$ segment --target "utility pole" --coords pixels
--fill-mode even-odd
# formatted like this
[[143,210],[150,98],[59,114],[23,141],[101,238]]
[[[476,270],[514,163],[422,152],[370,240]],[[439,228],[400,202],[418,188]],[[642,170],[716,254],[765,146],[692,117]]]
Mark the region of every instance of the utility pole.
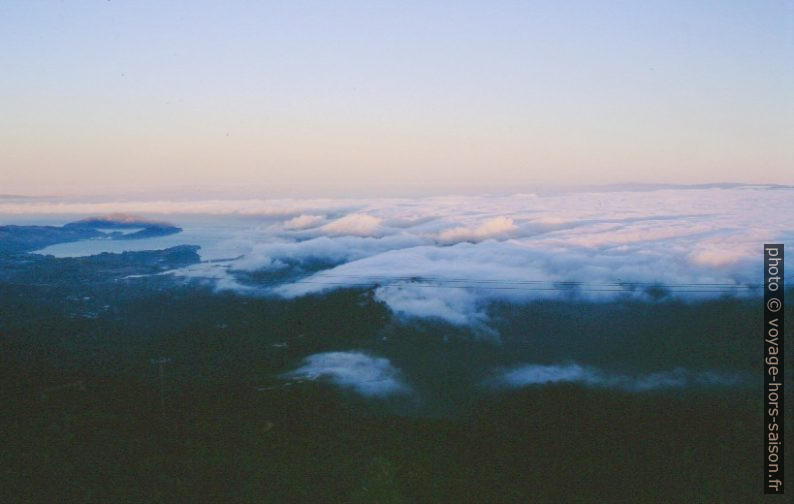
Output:
[[161,410],[163,419],[165,419],[166,415],[165,397],[164,382],[165,368],[165,364],[172,360],[169,358],[161,357],[157,359],[151,359],[151,363],[159,365],[160,396]]

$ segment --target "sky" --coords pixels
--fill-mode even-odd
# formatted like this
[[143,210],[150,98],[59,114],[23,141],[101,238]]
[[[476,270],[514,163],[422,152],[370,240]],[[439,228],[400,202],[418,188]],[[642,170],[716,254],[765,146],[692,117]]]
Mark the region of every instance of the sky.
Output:
[[4,0],[0,8],[0,194],[40,195],[153,194],[241,194],[263,196],[363,196],[523,191],[545,184],[675,183],[732,182],[794,184],[794,1],[577,1],[399,2],[85,1],[39,2]]

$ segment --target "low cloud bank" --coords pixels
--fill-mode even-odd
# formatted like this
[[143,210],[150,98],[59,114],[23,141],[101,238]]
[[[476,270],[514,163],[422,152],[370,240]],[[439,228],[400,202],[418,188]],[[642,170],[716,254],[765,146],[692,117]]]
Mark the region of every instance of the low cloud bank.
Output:
[[574,363],[551,365],[529,364],[500,373],[488,383],[495,386],[515,388],[537,385],[546,385],[560,383],[575,383],[595,387],[615,388],[633,392],[642,392],[654,390],[709,386],[735,386],[743,381],[739,375],[709,371],[703,372],[693,372],[681,368],[653,373],[632,375],[611,373],[588,366],[584,366]]
[[394,367],[388,359],[380,357],[374,357],[362,352],[325,352],[311,355],[305,359],[303,365],[283,377],[288,378],[308,379],[313,380],[326,378],[336,385],[341,387],[351,389],[364,397],[385,397],[409,392],[410,388],[401,381],[399,370]]
[[[649,300],[672,296],[691,299],[760,293],[757,272],[761,262],[760,244],[771,241],[790,241],[794,234],[794,193],[791,189],[769,189],[762,186],[689,190],[666,190],[651,192],[569,193],[550,196],[520,195],[509,197],[432,198],[411,202],[373,202],[365,211],[380,216],[379,237],[331,267],[294,282],[277,286],[272,292],[287,298],[367,283],[374,285],[376,296],[402,317],[438,318],[454,324],[479,324],[486,320],[487,304],[495,300],[524,302],[540,298],[606,300],[622,297]],[[384,240],[400,236],[401,246],[385,246]],[[769,213],[768,208],[778,206],[787,211]],[[338,256],[329,242],[328,257]],[[409,236],[418,242],[411,246]]]
[[[358,286],[372,286],[377,297],[401,317],[437,318],[459,326],[487,322],[487,306],[494,301],[525,302],[537,299],[570,299],[609,300],[621,297],[649,300],[673,296],[689,299],[760,293],[761,245],[766,242],[794,243],[794,188],[754,186],[727,186],[649,191],[575,192],[539,195],[437,197],[412,199],[183,201],[177,202],[66,203],[37,200],[0,202],[0,214],[132,212],[162,215],[197,213],[178,222],[184,228],[183,239],[200,246],[202,258],[214,261],[211,267],[193,267],[173,273],[184,277],[209,279],[222,289],[237,289],[247,293],[293,297]],[[269,280],[268,272],[279,272],[276,282]],[[262,285],[251,284],[253,278],[266,278]]]

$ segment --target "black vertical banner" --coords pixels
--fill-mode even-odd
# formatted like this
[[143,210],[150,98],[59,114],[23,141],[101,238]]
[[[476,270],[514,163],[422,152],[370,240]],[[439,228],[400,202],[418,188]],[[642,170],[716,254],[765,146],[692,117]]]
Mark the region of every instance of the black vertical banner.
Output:
[[784,370],[783,340],[784,332],[784,244],[764,244],[764,405],[765,409],[764,442],[764,494],[784,494],[784,489]]

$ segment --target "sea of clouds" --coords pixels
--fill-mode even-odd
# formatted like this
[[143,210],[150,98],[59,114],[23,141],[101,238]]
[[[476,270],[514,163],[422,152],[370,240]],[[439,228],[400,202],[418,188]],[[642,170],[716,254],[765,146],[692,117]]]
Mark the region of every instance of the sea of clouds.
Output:
[[[291,298],[354,286],[373,285],[375,296],[400,317],[436,318],[458,325],[487,323],[487,304],[495,300],[525,302],[540,298],[613,299],[620,296],[650,299],[649,285],[658,284],[657,293],[691,299],[760,293],[760,277],[763,243],[794,241],[794,188],[771,186],[742,186],[721,188],[678,188],[657,190],[565,192],[538,194],[432,197],[409,199],[334,199],[72,202],[40,200],[0,200],[0,218],[52,215],[96,215],[121,212],[168,219],[185,228],[185,234],[168,237],[160,246],[170,245],[173,240],[200,245],[203,263],[172,272],[176,277],[205,280],[222,289],[232,289],[253,295],[270,295]],[[43,250],[55,255],[63,244]]]

